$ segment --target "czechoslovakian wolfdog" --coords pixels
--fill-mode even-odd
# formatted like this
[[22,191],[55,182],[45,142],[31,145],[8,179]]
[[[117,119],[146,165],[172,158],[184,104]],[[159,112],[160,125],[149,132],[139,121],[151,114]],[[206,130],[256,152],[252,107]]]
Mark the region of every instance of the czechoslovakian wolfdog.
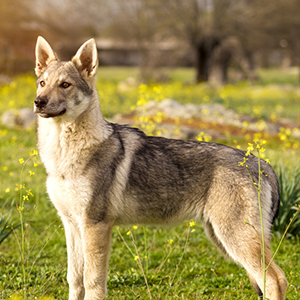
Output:
[[[193,141],[184,141],[148,136],[136,129],[107,122],[102,116],[95,84],[98,62],[98,57],[95,42],[92,38],[81,46],[71,61],[65,62],[59,61],[49,44],[40,36],[37,41],[36,52],[37,97],[34,102],[34,110],[38,115],[38,147],[48,175],[47,184],[48,193],[63,222],[67,241],[69,300],[91,300],[104,299],[106,294],[107,273],[112,227],[116,224],[174,224],[189,219],[202,219],[206,233],[223,253],[245,268],[256,291],[260,296],[263,286],[263,280],[261,264],[260,218],[257,192],[246,169],[238,164],[243,161],[246,152],[219,144]],[[265,162],[260,161],[263,172],[261,197],[267,246],[271,238],[271,228],[278,211],[280,197],[277,178],[271,166]],[[287,283],[284,273],[273,261],[266,275],[266,292],[268,299],[281,300],[285,298]],[[250,154],[247,162],[253,181],[258,181],[258,159]],[[266,264],[270,263],[271,253],[266,249]],[[245,220],[253,226],[244,225]]]

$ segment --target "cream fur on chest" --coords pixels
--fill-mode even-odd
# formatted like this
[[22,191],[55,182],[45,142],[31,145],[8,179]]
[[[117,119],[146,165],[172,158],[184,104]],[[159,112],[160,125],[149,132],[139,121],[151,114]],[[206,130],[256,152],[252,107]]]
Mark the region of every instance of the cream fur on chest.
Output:
[[82,119],[80,126],[73,125],[75,123],[63,122],[59,120],[38,118],[39,128],[38,132],[39,138],[39,142],[40,156],[45,166],[48,175],[47,184],[47,189],[51,200],[60,214],[74,216],[80,216],[86,204],[91,198],[92,192],[89,181],[82,175],[85,167],[86,162],[91,154],[91,149],[100,143],[105,136],[109,134],[104,131],[100,133],[97,127]]

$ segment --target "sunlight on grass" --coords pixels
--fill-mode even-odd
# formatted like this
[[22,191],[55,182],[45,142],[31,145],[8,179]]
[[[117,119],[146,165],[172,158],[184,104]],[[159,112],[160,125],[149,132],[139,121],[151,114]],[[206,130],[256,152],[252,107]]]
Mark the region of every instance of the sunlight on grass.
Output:
[[[296,86],[268,85],[250,84],[245,82],[234,85],[226,85],[222,87],[218,87],[207,84],[194,85],[186,84],[186,80],[190,78],[193,71],[192,69],[177,69],[174,75],[169,77],[175,79],[157,85],[161,90],[162,95],[166,98],[170,98],[182,103],[220,103],[236,110],[240,113],[248,114],[258,117],[268,119],[273,115],[273,118],[290,118],[295,120],[299,120],[299,103],[300,97],[299,90]],[[128,112],[130,107],[136,104],[139,91],[138,92],[137,68],[110,68],[100,67],[98,74],[98,90],[103,112],[105,116],[110,117],[118,113],[123,113]],[[36,91],[35,83],[36,79],[32,73],[14,78],[12,82],[8,85],[0,86],[0,114],[9,109],[13,109],[25,107],[32,107]],[[134,84],[120,85],[120,81],[125,81],[129,78],[133,78]]]

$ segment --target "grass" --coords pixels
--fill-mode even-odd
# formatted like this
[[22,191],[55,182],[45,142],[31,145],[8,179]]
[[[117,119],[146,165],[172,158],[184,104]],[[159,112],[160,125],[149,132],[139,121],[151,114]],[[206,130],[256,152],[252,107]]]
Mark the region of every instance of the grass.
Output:
[[[288,118],[296,121],[300,119],[299,110],[299,102],[300,96],[299,88],[293,83],[297,81],[297,74],[287,72],[279,73],[281,80],[273,81],[272,85],[267,84],[274,75],[275,71],[269,70],[262,70],[260,80],[253,84],[247,82],[243,82],[232,85],[227,85],[219,87],[205,84],[195,85],[190,84],[193,77],[193,69],[184,68],[182,69],[176,69],[169,73],[169,80],[161,84],[161,94],[166,98],[171,98],[182,103],[193,103],[197,104],[206,103],[220,103],[236,110],[240,113],[249,114],[258,118],[269,119]],[[102,107],[103,113],[106,117],[111,117],[118,113],[125,113],[136,103],[138,95],[138,73],[136,68],[100,67],[98,74],[98,89]],[[33,74],[29,74],[16,77],[9,85],[0,87],[0,114],[9,109],[25,107],[32,107],[35,96],[35,78]],[[129,77],[133,78],[133,84],[127,81]],[[123,80],[123,84],[119,83]],[[293,84],[286,84],[290,82]]]
[[292,86],[299,87],[300,82],[298,81],[300,80],[299,73],[300,72],[299,67],[296,67],[285,70],[284,72],[279,72],[278,69],[274,68],[265,69],[261,69],[258,71],[259,81],[260,84],[265,85],[271,84],[272,85],[276,84]]
[[[151,292],[154,299],[196,299],[216,299],[257,299],[250,286],[245,271],[220,255],[212,244],[208,241],[203,233],[201,225],[196,225],[194,232],[189,234],[189,241],[187,249],[178,268],[176,276],[171,289],[170,286],[177,266],[181,258],[185,242],[187,224],[185,224],[170,230],[156,229],[147,229],[148,244],[151,244],[150,251],[151,255],[148,259],[148,272],[147,276]],[[114,233],[114,241],[112,249],[110,280],[109,286],[111,286],[109,299],[131,299],[137,299],[138,294],[143,299],[149,299],[148,295],[142,275],[134,259],[121,241],[116,233]],[[295,294],[291,296],[292,292],[290,289],[288,299],[297,299],[297,294],[299,294],[299,287],[296,280],[300,278],[298,274],[295,278],[291,278],[290,273],[294,265],[287,266],[291,262],[284,257],[285,253],[281,251],[276,261],[281,265],[286,272],[288,279],[293,281],[289,283],[298,286]],[[158,271],[159,265],[172,245],[169,245],[169,240],[174,239],[174,245],[182,234],[184,235],[180,242],[175,246],[172,253],[168,259],[166,264]],[[288,248],[285,243],[285,251],[297,248],[297,241],[289,243]],[[141,242],[144,238],[143,227],[135,233]],[[299,251],[298,253],[292,261],[296,262],[299,257]],[[170,288],[169,298],[165,298],[166,293]],[[143,245],[140,241],[139,246],[143,249]],[[122,259],[122,266],[120,266],[120,256]],[[276,244],[277,240],[273,242]]]
[[[144,277],[145,273],[152,299],[257,299],[244,270],[222,256],[205,236],[200,222],[191,228],[190,223],[185,223],[176,227],[163,229],[150,227],[122,227],[114,229],[108,281],[108,299],[150,299]],[[25,224],[25,242],[24,249],[26,276],[26,292],[29,299],[67,299],[68,289],[66,278],[66,248],[64,234],[59,217],[47,196],[45,186],[46,175],[42,163],[29,161],[24,170],[24,183],[27,189],[31,189],[34,196],[25,201],[23,213]],[[207,85],[193,86],[188,83],[194,75],[190,69],[178,70],[170,74],[170,81],[162,84],[159,93],[165,97],[170,97],[181,102],[205,103],[216,102],[235,108],[241,112],[248,112],[263,118],[269,118],[271,109],[276,118],[288,117],[299,121],[299,92],[289,74],[282,75],[274,89],[268,83],[275,72],[262,71],[262,80],[254,86],[248,83],[215,88]],[[27,159],[36,147],[35,130],[9,129],[0,125],[0,199],[1,207],[0,216],[5,215],[11,208],[11,203],[18,201],[19,193],[16,189],[20,182],[21,165],[19,159]],[[118,112],[127,112],[130,107],[136,104],[138,97],[138,89],[134,86],[120,87],[119,80],[125,80],[130,76],[137,77],[137,70],[130,68],[100,68],[98,82],[102,106],[104,114],[109,117]],[[23,277],[18,240],[20,241],[21,228],[17,228],[0,244],[0,299],[18,299],[16,295],[22,295]],[[300,292],[299,237],[290,237],[284,241],[275,260],[284,271],[289,282],[287,300],[299,299]],[[15,78],[11,84],[0,88],[0,114],[8,108],[30,107],[35,95],[35,80],[33,76],[27,75]],[[267,137],[267,157],[273,162],[291,169],[300,162],[300,149],[285,128],[281,136]],[[239,144],[244,149],[253,137],[244,135],[235,137],[230,136],[226,139],[219,141],[233,146]],[[9,224],[19,225],[18,209],[14,206]],[[275,234],[272,245],[274,250],[280,239]],[[152,88],[146,90],[145,97],[151,98]],[[32,177],[29,172],[36,173]]]

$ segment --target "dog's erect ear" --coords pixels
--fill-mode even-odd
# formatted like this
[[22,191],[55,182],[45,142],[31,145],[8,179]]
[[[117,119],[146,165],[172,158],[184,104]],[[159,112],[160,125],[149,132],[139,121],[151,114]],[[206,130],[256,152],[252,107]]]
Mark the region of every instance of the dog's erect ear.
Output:
[[90,39],[81,46],[74,57],[72,58],[72,62],[73,62],[83,78],[87,80],[92,78],[96,75],[98,66],[98,57],[96,43],[94,39]]
[[37,76],[41,76],[40,75],[45,69],[49,64],[50,62],[59,60],[58,59],[56,53],[52,50],[51,46],[48,43],[43,37],[39,36],[37,40],[36,48],[35,52],[36,56],[36,63],[35,72]]

